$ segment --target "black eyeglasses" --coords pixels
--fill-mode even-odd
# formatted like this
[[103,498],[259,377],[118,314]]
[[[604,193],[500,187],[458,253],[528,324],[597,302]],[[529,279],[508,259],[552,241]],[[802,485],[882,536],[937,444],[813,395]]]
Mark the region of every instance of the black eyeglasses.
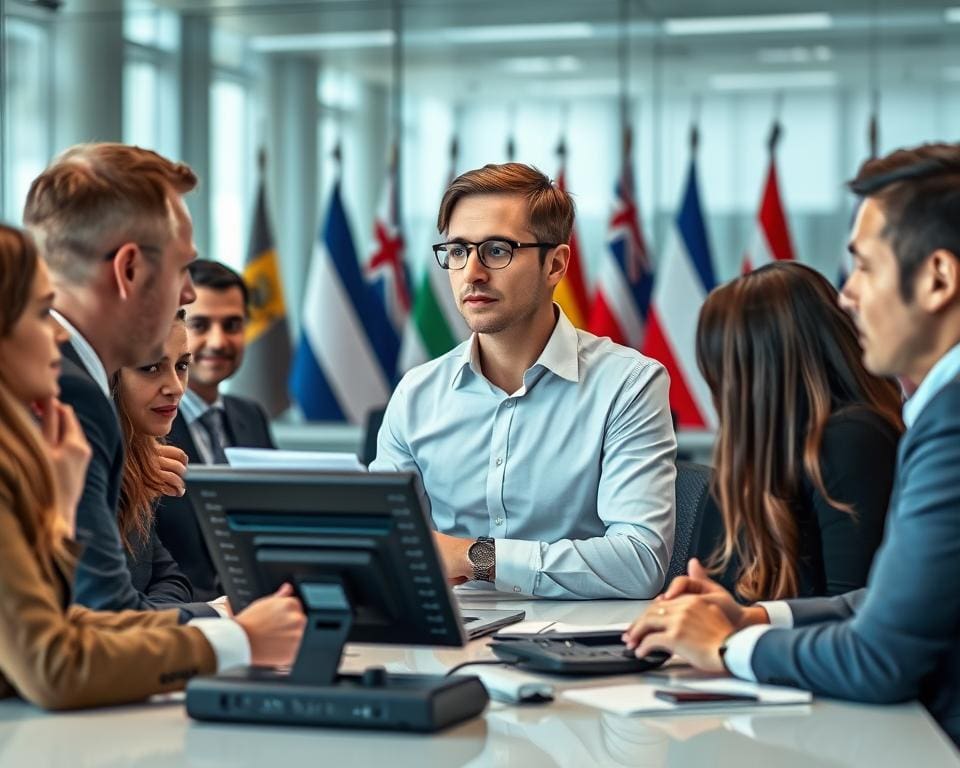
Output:
[[[104,261],[110,261],[114,259],[122,248],[130,243],[126,242],[102,256]],[[158,246],[136,243],[132,243],[134,244],[143,251],[148,251],[161,252],[163,249]]]
[[494,270],[506,268],[513,260],[516,250],[523,248],[531,248],[536,247],[548,250],[558,245],[554,243],[544,243],[540,242],[526,243],[504,240],[488,240],[480,243],[468,242],[452,242],[436,244],[432,246],[438,263],[441,268],[448,270],[462,270],[466,266],[471,248],[476,249],[478,259],[486,268]]

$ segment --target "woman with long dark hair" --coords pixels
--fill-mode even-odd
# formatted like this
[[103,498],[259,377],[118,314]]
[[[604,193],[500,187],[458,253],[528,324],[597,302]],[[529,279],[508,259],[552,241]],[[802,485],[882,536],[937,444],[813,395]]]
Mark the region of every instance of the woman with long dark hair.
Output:
[[880,541],[893,480],[897,443],[903,428],[900,416],[901,396],[896,383],[873,376],[864,367],[855,323],[838,305],[836,289],[817,271],[796,263],[781,262],[766,266],[714,289],[701,310],[697,333],[697,363],[710,389],[720,422],[714,456],[714,497],[719,506],[721,526],[707,516],[699,545],[714,550],[707,563],[721,582],[745,601],[839,594],[863,586]]
[[[61,356],[59,346],[68,336],[50,313],[55,295],[46,268],[30,238],[20,230],[0,225],[0,697],[18,694],[39,705],[57,709],[124,703],[180,688],[191,675],[215,672],[221,662],[207,634],[196,626],[181,625],[179,610],[109,613],[69,605],[78,549],[74,540],[76,507],[83,490],[91,450],[73,410],[57,401]],[[257,601],[235,618],[248,640],[253,664],[288,664],[297,650],[306,618],[288,585],[277,594]]]

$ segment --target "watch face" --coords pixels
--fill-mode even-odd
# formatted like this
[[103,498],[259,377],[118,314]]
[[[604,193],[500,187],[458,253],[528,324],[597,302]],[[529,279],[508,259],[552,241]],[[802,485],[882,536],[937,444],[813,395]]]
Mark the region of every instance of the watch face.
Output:
[[468,558],[474,565],[480,568],[492,568],[495,563],[495,550],[494,545],[489,542],[483,541],[477,541],[471,545],[468,551]]

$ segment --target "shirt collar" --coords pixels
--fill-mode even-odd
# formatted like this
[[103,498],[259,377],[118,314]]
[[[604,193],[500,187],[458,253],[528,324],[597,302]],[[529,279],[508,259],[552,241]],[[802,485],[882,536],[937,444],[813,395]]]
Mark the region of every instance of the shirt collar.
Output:
[[208,405],[201,397],[188,388],[184,393],[179,405],[181,413],[188,424],[192,424],[201,418],[209,409],[218,409],[222,411],[226,408],[222,397],[219,393],[214,403]]
[[[557,321],[548,341],[536,362],[528,369],[527,374],[541,366],[562,378],[575,383],[579,382],[579,339],[577,331],[558,304],[554,303]],[[464,374],[468,369],[478,377],[483,377],[479,357],[478,335],[474,333],[465,345],[458,365],[454,371],[451,381],[451,387],[456,388],[464,379]],[[523,380],[527,381],[526,372]]]
[[920,384],[914,393],[906,402],[903,407],[903,417],[905,425],[909,428],[914,424],[924,408],[944,386],[960,375],[960,344],[958,344],[937,361]]
[[107,397],[110,397],[109,379],[105,367],[94,349],[81,333],[61,314],[55,310],[51,310],[51,314],[57,321],[70,335],[69,342],[76,352],[86,370]]

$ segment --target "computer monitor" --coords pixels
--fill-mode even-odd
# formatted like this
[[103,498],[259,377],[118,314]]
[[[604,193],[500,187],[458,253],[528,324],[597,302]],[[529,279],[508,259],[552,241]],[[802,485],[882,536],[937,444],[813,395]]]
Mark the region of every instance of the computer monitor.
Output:
[[[343,645],[346,641],[416,645],[463,646],[465,634],[434,545],[419,479],[411,473],[349,473],[192,467],[186,478],[199,523],[233,610],[238,611],[287,582],[294,585],[309,620],[297,658],[288,676],[255,671],[190,681],[187,712],[202,719],[289,722],[386,727],[432,730],[483,710],[487,696],[477,678],[366,675],[356,679],[337,675]],[[394,705],[384,704],[393,695]]]

